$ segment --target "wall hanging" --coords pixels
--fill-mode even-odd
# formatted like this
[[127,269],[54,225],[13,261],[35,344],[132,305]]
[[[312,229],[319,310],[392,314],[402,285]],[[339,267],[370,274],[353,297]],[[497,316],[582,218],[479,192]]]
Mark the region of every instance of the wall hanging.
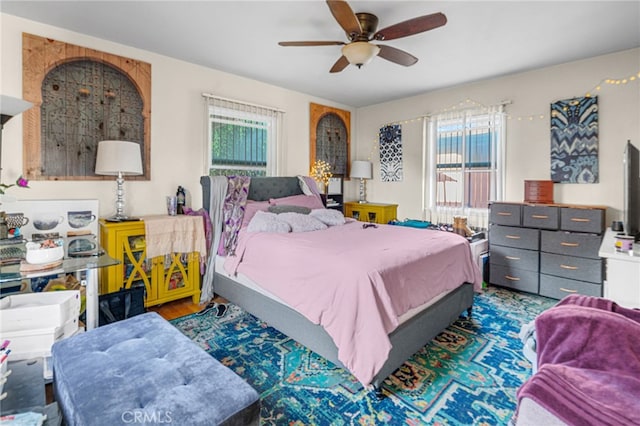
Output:
[[557,183],[598,183],[599,176],[598,169],[598,114],[597,97],[581,97],[558,101],[551,104],[551,180]]
[[23,33],[23,98],[33,103],[34,107],[24,113],[23,175],[30,180],[105,180],[113,177],[95,175],[94,171],[98,141],[106,140],[123,140],[137,143],[142,146],[143,175],[131,179],[149,180],[150,176],[149,154],[150,150],[151,88],[151,65],[144,62],[29,34]]
[[326,161],[331,167],[331,171],[334,176],[338,176],[348,179],[350,163],[350,113],[351,112],[313,103],[310,103],[310,164],[314,164],[318,160]]
[[379,144],[381,175],[382,182],[395,182],[403,180],[402,137],[401,126],[397,124],[384,126],[380,129]]

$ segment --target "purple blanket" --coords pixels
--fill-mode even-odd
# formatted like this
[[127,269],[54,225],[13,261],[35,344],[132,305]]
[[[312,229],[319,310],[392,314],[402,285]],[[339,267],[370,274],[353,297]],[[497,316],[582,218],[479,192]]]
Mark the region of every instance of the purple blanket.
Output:
[[640,424],[640,311],[623,308],[608,300],[583,296],[572,296],[536,317],[536,327],[539,371],[518,390],[518,400],[530,398],[568,424],[575,425],[603,425]]

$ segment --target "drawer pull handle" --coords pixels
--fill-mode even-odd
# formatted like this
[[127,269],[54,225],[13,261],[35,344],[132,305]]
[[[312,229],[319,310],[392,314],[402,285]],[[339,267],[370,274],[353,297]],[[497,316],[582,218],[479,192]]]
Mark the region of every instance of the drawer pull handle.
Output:
[[511,239],[520,239],[520,236],[510,235],[506,235],[506,238]]
[[572,270],[576,270],[579,268],[575,266],[571,266],[562,264],[559,266],[564,269]]
[[571,218],[571,221],[576,222],[580,222],[584,223],[592,221],[590,219],[578,218]]
[[513,214],[509,212],[498,212],[497,214],[500,216],[510,216]]
[[505,278],[512,281],[519,281],[520,279],[520,278],[509,276],[511,275],[505,275]]
[[535,215],[535,214],[531,216],[532,218],[537,219],[547,219],[550,217],[547,215]]
[[567,293],[575,293],[579,292],[577,290],[573,290],[560,287],[559,290]]
[[579,245],[579,243],[573,243],[565,242],[561,242],[560,244],[561,246],[570,247],[578,247]]
[[520,260],[520,258],[518,257],[509,256],[505,256],[506,259],[511,260]]

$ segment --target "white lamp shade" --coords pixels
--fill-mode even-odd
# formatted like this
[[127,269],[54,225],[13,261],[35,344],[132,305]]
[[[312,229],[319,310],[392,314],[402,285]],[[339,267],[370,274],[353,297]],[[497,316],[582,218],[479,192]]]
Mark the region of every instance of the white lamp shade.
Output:
[[141,175],[143,172],[140,145],[134,142],[124,141],[110,140],[99,142],[98,146],[96,162],[95,173],[101,175],[117,175],[120,173],[123,175]]
[[32,103],[21,99],[5,95],[0,95],[0,113],[2,117],[2,125],[11,118],[32,107],[33,105]]
[[346,57],[350,64],[360,66],[368,63],[380,52],[380,47],[371,43],[362,41],[354,42],[345,45],[342,49],[342,54]]
[[368,161],[357,160],[352,162],[350,174],[350,178],[372,179],[372,163]]

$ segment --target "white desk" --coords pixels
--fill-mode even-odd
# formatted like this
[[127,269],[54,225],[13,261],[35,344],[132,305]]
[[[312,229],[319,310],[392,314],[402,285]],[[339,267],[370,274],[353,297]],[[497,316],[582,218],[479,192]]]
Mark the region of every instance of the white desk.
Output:
[[[65,258],[61,266],[50,270],[35,271],[31,272],[19,272],[19,265],[7,265],[0,267],[0,286],[4,287],[13,287],[22,280],[57,274],[66,274],[73,273],[86,287],[86,329],[89,330],[98,327],[98,268],[116,265],[120,262],[106,254],[99,255],[101,256],[91,257]],[[85,275],[84,279],[80,276],[83,271]]]
[[605,234],[598,255],[606,259],[606,278],[604,282],[604,297],[613,301],[627,308],[640,308],[640,243],[635,243],[633,252],[620,252],[615,249],[615,235],[618,233],[608,229]]

